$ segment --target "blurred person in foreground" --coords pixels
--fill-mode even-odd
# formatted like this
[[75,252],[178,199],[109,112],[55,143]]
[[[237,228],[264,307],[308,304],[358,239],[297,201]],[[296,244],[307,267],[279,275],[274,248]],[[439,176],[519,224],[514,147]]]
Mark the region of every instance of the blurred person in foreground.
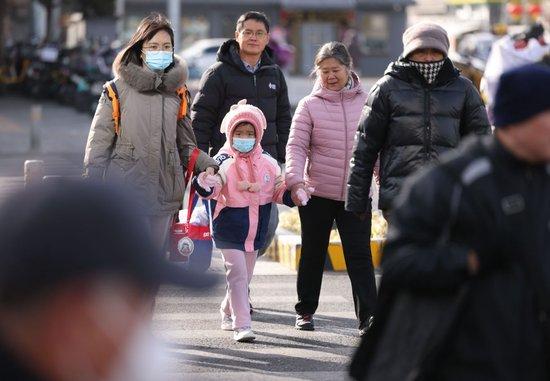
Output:
[[153,339],[150,330],[150,302],[153,294],[161,283],[197,286],[207,286],[212,279],[188,273],[162,259],[145,226],[143,219],[136,218],[135,207],[129,192],[103,185],[62,181],[29,188],[5,201],[0,207],[0,380],[99,381],[141,381],[165,380],[165,366],[162,346]]
[[[458,151],[445,157],[441,164],[424,171],[408,182],[396,205],[384,254],[380,304],[372,329],[368,333],[354,359],[351,373],[355,379],[382,380],[549,380],[550,330],[547,316],[550,311],[550,98],[550,68],[533,63],[507,72],[501,77],[495,99],[495,136],[473,137],[463,144]],[[391,341],[391,333],[383,326],[391,320],[392,298],[404,291],[415,294],[417,304],[394,320],[396,327],[407,322],[423,306],[427,314],[433,314],[440,298],[459,291],[464,292],[464,297],[455,299],[456,305],[449,310],[443,330],[436,332],[440,327],[437,322],[419,324],[417,329],[393,340],[394,345],[379,345]],[[404,369],[398,377],[379,376],[388,371],[379,366],[383,358],[393,358],[394,369],[400,369],[408,360],[402,353],[416,353],[425,343],[409,339],[421,336],[430,339],[430,350],[422,353],[414,369]],[[421,299],[434,302],[419,305]]]
[[437,162],[441,154],[457,147],[462,139],[469,134],[490,134],[490,127],[484,105],[477,90],[470,80],[463,77],[448,57],[449,41],[447,33],[441,26],[431,23],[419,23],[408,28],[403,35],[404,50],[400,58],[389,65],[384,75],[370,91],[359,123],[356,145],[351,164],[347,193],[346,210],[364,217],[370,210],[370,190],[374,167],[379,157],[380,163],[380,178],[379,207],[387,216],[405,178],[430,163]]

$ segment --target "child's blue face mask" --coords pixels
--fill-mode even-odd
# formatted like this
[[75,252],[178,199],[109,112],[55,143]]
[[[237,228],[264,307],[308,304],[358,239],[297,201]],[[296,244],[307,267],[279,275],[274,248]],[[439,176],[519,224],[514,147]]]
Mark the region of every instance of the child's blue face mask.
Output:
[[170,51],[145,51],[145,62],[150,69],[158,71],[166,69],[173,61],[173,53]]
[[236,150],[242,153],[247,153],[251,151],[254,147],[256,142],[256,138],[240,138],[234,137],[232,140],[232,147]]

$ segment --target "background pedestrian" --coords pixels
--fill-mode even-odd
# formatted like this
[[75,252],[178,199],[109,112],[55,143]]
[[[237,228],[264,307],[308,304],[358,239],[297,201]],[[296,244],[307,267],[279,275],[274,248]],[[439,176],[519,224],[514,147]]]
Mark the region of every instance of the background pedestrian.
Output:
[[430,23],[419,23],[408,28],[403,35],[404,52],[398,60],[390,64],[384,75],[376,84],[370,92],[359,124],[358,133],[349,176],[346,209],[360,215],[367,213],[370,207],[370,187],[375,164],[380,158],[380,177],[379,208],[387,215],[406,177],[430,163],[437,162],[440,154],[457,147],[463,137],[471,133],[480,134],[490,134],[490,128],[485,108],[476,87],[461,75],[448,57],[449,41],[446,31],[438,25]]
[[311,94],[300,101],[293,119],[287,151],[286,181],[297,204],[298,192],[314,188],[313,195],[308,205],[299,207],[302,236],[302,245],[297,282],[298,302],[296,306],[296,328],[302,330],[314,330],[313,316],[318,306],[321,284],[331,229],[335,220],[342,240],[347,268],[352,284],[354,303],[359,328],[363,334],[375,309],[376,291],[370,247],[371,214],[370,203],[361,218],[343,208],[346,194],[346,182],[356,129],[366,97],[358,77],[352,70],[352,60],[347,48],[340,42],[330,42],[320,47],[315,60],[315,72],[317,79]]
[[[174,34],[169,22],[164,16],[154,13],[142,20],[127,46],[118,55],[113,65],[115,76],[114,83],[118,92],[120,107],[120,132],[116,134],[113,116],[113,102],[105,91],[101,97],[89,133],[84,161],[85,177],[126,183],[132,186],[140,196],[140,210],[146,218],[158,246],[163,248],[171,222],[183,199],[184,169],[196,144],[188,116],[179,119],[178,115],[182,101],[176,91],[184,85],[187,78],[187,65],[173,53]],[[207,155],[202,152],[196,163],[197,173],[208,168],[213,174],[218,165]]]
[[[204,197],[213,198],[217,201],[213,221],[213,236],[217,247],[221,250],[226,270],[227,284],[227,291],[220,310],[222,317],[221,329],[234,331],[234,340],[239,341],[252,341],[255,337],[251,329],[250,303],[248,297],[248,287],[252,278],[257,252],[265,243],[271,211],[274,202],[283,203],[289,206],[294,206],[290,193],[282,180],[281,170],[276,160],[264,152],[260,142],[267,125],[265,117],[259,108],[247,104],[245,99],[233,106],[222,122],[222,132],[227,135],[226,143],[215,157],[220,167],[218,175],[210,175],[204,172],[195,181],[199,193]],[[303,191],[301,204],[307,202],[308,195]]]

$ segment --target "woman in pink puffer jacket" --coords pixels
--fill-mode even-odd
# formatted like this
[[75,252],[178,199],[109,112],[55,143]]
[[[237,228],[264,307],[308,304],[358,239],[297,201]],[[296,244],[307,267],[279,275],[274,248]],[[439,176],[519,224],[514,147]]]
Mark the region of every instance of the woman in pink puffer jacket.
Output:
[[361,336],[366,332],[373,313],[376,300],[375,282],[370,250],[371,214],[360,217],[344,209],[347,177],[353,150],[355,136],[362,109],[367,97],[356,74],[351,69],[351,58],[346,47],[339,42],[330,42],[321,47],[315,61],[316,83],[311,94],[300,101],[293,119],[287,149],[286,184],[292,191],[292,196],[295,200],[298,193],[314,187],[313,196],[307,205],[299,208],[302,231],[302,245],[297,282],[298,302],[295,307],[297,314],[295,328],[302,330],[314,330],[313,315],[317,309],[330,232],[335,220],[343,243],[345,260],[352,285],[353,295]]

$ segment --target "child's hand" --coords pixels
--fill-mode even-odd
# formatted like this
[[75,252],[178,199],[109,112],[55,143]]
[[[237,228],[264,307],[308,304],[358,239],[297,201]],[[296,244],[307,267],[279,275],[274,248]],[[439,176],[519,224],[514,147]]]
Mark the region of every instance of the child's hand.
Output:
[[217,184],[218,184],[218,179],[216,175],[211,174],[207,171],[200,173],[197,179],[197,182],[200,187],[207,191],[211,191],[212,188]]

